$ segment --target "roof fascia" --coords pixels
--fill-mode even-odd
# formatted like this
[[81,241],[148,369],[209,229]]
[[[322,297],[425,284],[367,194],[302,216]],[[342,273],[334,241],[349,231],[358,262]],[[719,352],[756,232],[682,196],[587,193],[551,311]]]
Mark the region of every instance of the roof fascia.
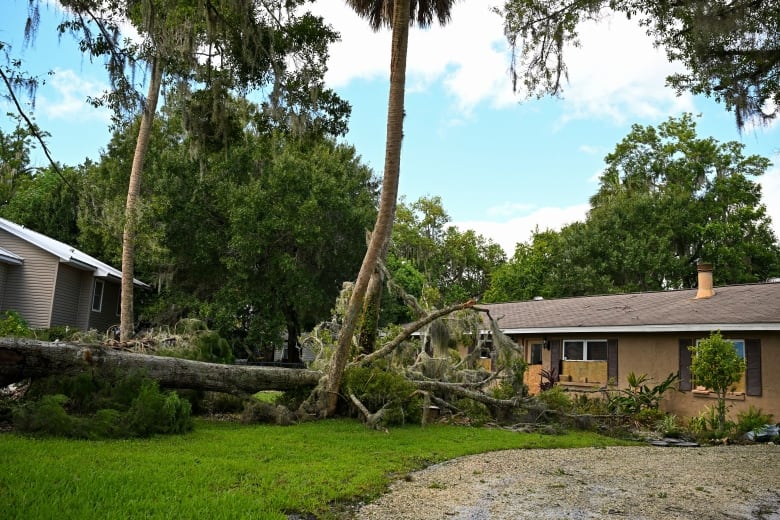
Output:
[[562,327],[534,328],[501,329],[504,334],[523,334],[527,335],[538,334],[608,333],[661,333],[684,332],[710,332],[716,330],[733,332],[746,331],[780,331],[780,323],[715,323],[711,324],[678,324],[631,326],[614,326]]

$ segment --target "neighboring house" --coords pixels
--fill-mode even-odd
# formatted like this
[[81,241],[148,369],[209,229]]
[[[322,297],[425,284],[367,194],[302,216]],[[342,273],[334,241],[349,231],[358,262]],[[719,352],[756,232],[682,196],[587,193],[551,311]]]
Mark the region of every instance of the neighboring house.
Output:
[[[82,330],[95,329],[102,332],[119,322],[119,316],[121,272],[114,268],[68,245],[4,219],[0,218],[0,311],[11,310],[18,311],[32,328],[46,328],[54,326],[71,326]],[[134,279],[135,286],[147,288],[146,284]]]
[[503,332],[523,346],[529,369],[526,379],[531,393],[538,393],[542,369],[560,374],[559,384],[572,390],[595,390],[615,383],[625,389],[628,373],[646,374],[652,378],[650,385],[659,383],[672,373],[679,373],[679,391],[667,393],[662,405],[665,410],[686,417],[697,415],[708,405],[714,404],[715,396],[704,388],[696,386],[690,375],[691,353],[687,347],[719,330],[746,360],[747,371],[727,400],[734,414],[753,405],[780,420],[780,312],[780,283],[765,283],[712,287],[712,266],[701,264],[699,268],[699,289],[569,298],[480,305],[489,310]]

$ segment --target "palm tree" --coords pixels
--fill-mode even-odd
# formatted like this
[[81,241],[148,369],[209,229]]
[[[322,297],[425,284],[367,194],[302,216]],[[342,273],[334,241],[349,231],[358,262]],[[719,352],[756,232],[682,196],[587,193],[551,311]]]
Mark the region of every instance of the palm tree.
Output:
[[409,26],[415,24],[423,28],[429,27],[435,17],[442,26],[449,21],[455,0],[346,0],[348,5],[364,18],[375,31],[384,26],[392,28],[392,36],[385,161],[382,190],[377,218],[366,252],[347,307],[338,341],[318,403],[318,410],[321,415],[331,416],[335,411],[339,388],[350,350],[359,314],[362,309],[370,279],[376,269],[383,250],[391,235],[397,200],[399,178],[401,145],[403,132],[405,81]]

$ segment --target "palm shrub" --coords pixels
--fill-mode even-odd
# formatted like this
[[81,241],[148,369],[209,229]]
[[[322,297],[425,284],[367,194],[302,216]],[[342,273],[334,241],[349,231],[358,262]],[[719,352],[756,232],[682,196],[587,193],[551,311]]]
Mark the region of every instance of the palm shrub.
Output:
[[669,374],[666,379],[657,385],[651,386],[647,384],[651,379],[645,374],[637,375],[632,371],[627,377],[628,388],[611,391],[607,395],[609,409],[611,413],[635,416],[644,410],[658,410],[661,401],[665,393],[674,388],[673,384],[678,378],[678,374]]

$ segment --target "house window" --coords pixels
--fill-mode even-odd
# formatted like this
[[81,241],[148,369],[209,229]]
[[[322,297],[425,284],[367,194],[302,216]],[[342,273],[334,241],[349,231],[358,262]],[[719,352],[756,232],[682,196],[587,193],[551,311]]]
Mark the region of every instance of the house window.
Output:
[[97,312],[101,312],[102,308],[102,304],[104,289],[104,282],[100,280],[95,280],[93,288],[92,307],[92,311]]
[[488,335],[480,336],[479,348],[481,348],[480,357],[483,358],[490,358],[492,350],[492,337],[489,333]]
[[[734,347],[737,354],[741,359],[745,360],[745,340],[741,339],[732,339],[724,338],[726,341],[731,343]],[[696,342],[697,347],[703,339],[697,339]]]
[[533,365],[537,365],[542,364],[542,355],[543,343],[533,343],[530,347],[530,357],[529,364]]
[[571,361],[607,361],[607,340],[563,340],[563,359]]
[[[738,385],[739,390],[749,396],[762,396],[761,342],[757,339],[727,339],[733,344],[736,351],[746,362],[746,373]],[[690,371],[692,360],[692,352],[688,349],[694,342],[689,339],[679,339],[679,360],[680,378],[679,389],[685,391],[695,389],[695,383],[692,379]],[[697,339],[696,344],[701,341]]]

